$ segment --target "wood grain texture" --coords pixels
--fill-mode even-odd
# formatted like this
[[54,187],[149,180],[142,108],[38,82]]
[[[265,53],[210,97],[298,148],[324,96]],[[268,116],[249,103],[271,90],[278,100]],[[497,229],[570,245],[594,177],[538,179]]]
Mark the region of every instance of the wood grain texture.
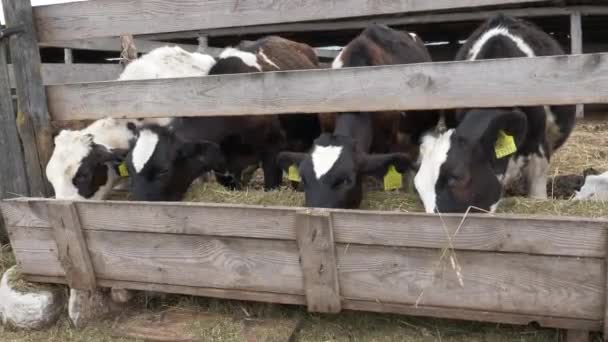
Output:
[[[98,38],[62,41],[48,42],[43,42],[39,43],[39,47],[54,47],[75,49],[82,50],[105,51],[117,52],[121,51],[121,42],[120,37],[105,37],[103,38]],[[165,46],[178,46],[189,52],[193,52],[197,51],[198,46],[190,44],[181,44],[164,42],[160,42],[142,39],[135,39],[135,44],[139,53],[147,53],[157,48]]]
[[561,6],[555,7],[507,8],[496,10],[481,10],[446,13],[438,13],[410,14],[395,16],[380,16],[369,18],[344,19],[332,21],[313,21],[290,23],[285,23],[239,27],[233,27],[187,31],[142,35],[141,38],[157,40],[196,38],[202,34],[212,37],[217,36],[243,35],[250,34],[267,34],[287,32],[305,32],[362,29],[373,23],[389,25],[400,25],[458,22],[469,21],[483,21],[500,13],[516,17],[544,17],[567,16],[575,11],[579,11],[584,15],[608,15],[608,8],[601,6]]
[[[98,279],[98,285],[102,287],[115,288],[122,288],[132,290],[136,290],[189,295],[238,300],[264,302],[282,304],[305,305],[306,301],[304,295],[297,295],[256,291],[236,290],[198,287],[150,283],[112,280]],[[65,277],[40,276],[27,274],[24,278],[31,282],[62,284],[67,284]]]
[[[27,196],[29,193],[27,175],[25,167],[25,157],[22,150],[16,123],[15,111],[11,95],[10,79],[7,64],[6,44],[0,41],[0,155],[2,155],[4,160],[0,163],[0,199],[9,198],[17,196]],[[2,219],[0,216],[0,243],[4,244],[8,242],[8,236]]]
[[136,0],[132,1],[114,0],[102,0],[89,2],[44,6],[36,8],[35,15],[40,41],[67,40],[95,37],[116,36],[127,33],[135,35],[226,27],[245,26],[315,20],[322,20],[427,11],[449,10],[491,6],[538,3],[543,1],[537,0],[462,0],[458,1],[446,0],[411,0],[387,2],[378,2],[366,0],[342,0],[329,3],[318,0],[308,0],[304,2],[289,0],[274,1],[265,0],[252,3],[235,0],[217,0],[200,2],[196,0]]
[[[432,109],[464,107],[495,107],[519,105],[552,105],[582,103],[605,103],[608,99],[608,54],[590,54],[586,55],[417,64],[329,70],[315,70],[212,76],[193,78],[116,82],[87,83],[72,85],[59,85],[46,87],[53,120],[70,120],[97,119],[108,116],[124,118],[177,116],[197,116],[299,113]],[[234,93],[243,94],[235,99]]]
[[[603,292],[604,288],[603,259],[554,257],[457,251],[457,256],[462,268],[464,287],[460,286],[448,265],[438,265],[439,251],[426,249],[339,245],[336,251],[339,272],[340,292],[344,299],[415,306],[416,301],[423,306],[438,307],[601,321],[604,316]],[[303,275],[298,260],[296,242],[289,242],[255,239],[215,239],[184,235],[88,231],[86,238],[98,279],[232,290],[256,291],[294,295],[305,295]],[[20,228],[15,236],[17,257],[26,274],[48,276],[62,276],[58,256],[47,246],[55,244],[50,229]],[[31,249],[38,253],[25,253]]]
[[47,100],[41,74],[41,61],[37,41],[30,0],[2,0],[7,28],[21,24],[24,24],[25,32],[10,37],[10,49],[17,88],[18,108],[17,120],[25,157],[25,164],[29,185],[30,195],[37,196],[49,196],[52,192],[52,188],[45,178],[44,170],[53,150],[52,130],[47,105]]
[[[443,215],[442,219],[435,215],[423,214],[344,210],[331,210],[335,242],[359,244],[442,249],[448,245],[447,231],[452,238],[453,247],[458,250],[469,250],[603,258],[605,254],[605,242],[608,238],[608,220],[584,218],[554,217],[535,217],[516,215],[468,215],[461,226],[462,215]],[[198,203],[141,203],[135,202],[88,201],[75,203],[84,230],[119,231],[257,238],[296,241],[295,218],[300,208],[290,208]],[[15,199],[0,203],[8,225],[30,227],[50,227],[46,204],[54,200],[36,199]],[[454,235],[459,226],[458,234]]]
[[[417,307],[411,305],[344,299],[342,309],[402,314],[407,315],[469,320],[519,325],[526,325],[535,322],[544,327],[552,328],[575,329],[590,331],[596,331],[601,330],[602,320],[593,320],[533,315],[526,315],[514,313],[504,313],[440,307],[433,307],[421,305]],[[287,304],[305,305],[306,301],[304,296],[259,292],[215,289],[172,285],[104,280],[99,278],[98,285],[105,287],[118,287],[136,290],[221,298],[251,301]],[[25,279],[31,282],[62,284],[66,284],[65,277],[53,277],[25,275]]]
[[58,248],[58,253],[60,262],[66,274],[69,286],[73,289],[93,291],[97,288],[95,277],[95,273],[81,226],[78,214],[74,205],[69,202],[51,202],[49,206],[50,220],[53,227],[53,235]]
[[375,246],[352,245],[337,245],[336,252],[338,260],[340,290],[343,298],[413,305],[424,305],[499,312],[506,312],[596,320],[604,317],[604,280],[603,259],[536,256],[521,254],[509,254],[456,251],[457,260],[462,267],[463,287],[459,282],[447,258],[440,264],[440,251],[414,248],[391,248]]
[[[571,50],[571,54],[583,54],[583,40],[582,17],[580,11],[574,11],[570,16],[570,28]],[[576,109],[576,118],[584,118],[584,105],[580,104],[577,104]]]
[[326,211],[307,211],[300,212],[296,216],[296,236],[304,278],[304,282],[308,308],[308,312],[337,313],[341,312],[341,302],[333,235],[331,220],[331,215]]
[[59,260],[59,255],[57,245],[54,238],[52,229],[36,229],[11,226],[7,226],[11,240],[11,245],[12,249],[22,273],[26,274],[55,277],[65,277],[65,272]]
[[[44,85],[48,85],[70,83],[95,82],[117,80],[123,69],[120,65],[116,64],[49,64],[41,64],[42,81]],[[9,64],[10,86],[15,89],[16,84],[14,75],[13,66]]]

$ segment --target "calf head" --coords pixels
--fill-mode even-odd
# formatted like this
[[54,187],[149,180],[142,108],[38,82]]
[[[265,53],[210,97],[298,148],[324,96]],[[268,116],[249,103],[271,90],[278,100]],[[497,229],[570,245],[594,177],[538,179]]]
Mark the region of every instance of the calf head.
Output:
[[206,171],[223,168],[224,159],[219,146],[214,143],[205,141],[187,142],[180,139],[169,127],[151,126],[144,126],[139,130],[132,148],[127,157],[127,166],[129,170],[131,191],[135,200],[146,201],[178,201],[182,199],[192,182]]
[[465,112],[458,126],[439,135],[427,135],[423,137],[420,152],[420,167],[415,177],[415,185],[427,212],[466,212],[470,207],[493,211],[493,206],[498,203],[502,194],[502,185],[498,176],[504,173],[511,158],[507,156],[498,158],[495,149],[496,143],[501,131],[513,137],[515,145],[519,147],[523,143],[527,130],[527,122],[525,114],[519,110],[501,109],[476,109]]
[[46,168],[47,178],[52,185],[57,199],[104,199],[111,189],[118,175],[115,171],[115,167],[124,157],[127,151],[110,150],[103,145],[95,143],[92,135],[77,131],[63,130],[55,139],[55,148]]
[[411,163],[407,155],[397,153],[389,154],[370,154],[357,150],[355,142],[351,137],[325,133],[315,140],[313,149],[310,154],[289,152],[283,152],[279,154],[278,161],[282,169],[287,171],[291,165],[297,165],[305,195],[305,206],[310,207],[333,208],[359,208],[363,195],[362,181],[364,175],[385,174],[390,166],[394,165],[399,172],[404,172]]

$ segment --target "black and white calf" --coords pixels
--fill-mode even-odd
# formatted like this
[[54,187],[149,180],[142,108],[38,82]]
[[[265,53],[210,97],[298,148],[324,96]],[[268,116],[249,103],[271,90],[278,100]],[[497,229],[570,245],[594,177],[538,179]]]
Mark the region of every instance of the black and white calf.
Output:
[[[280,166],[286,170],[292,165],[298,166],[305,194],[305,203],[308,207],[353,208],[359,207],[363,196],[362,178],[367,175],[384,175],[392,164],[400,172],[405,172],[410,163],[410,157],[400,152],[404,150],[400,144],[400,125],[403,113],[395,112],[367,113],[338,113],[333,123],[326,114],[323,118],[323,129],[328,131],[315,140],[311,154],[288,152],[281,153],[279,159]],[[430,55],[416,35],[394,30],[382,25],[371,25],[345,47],[332,64],[333,68],[353,67],[424,62],[430,61]]]
[[[439,134],[430,134],[423,137],[420,168],[415,178],[415,185],[427,212],[465,212],[470,207],[493,211],[501,198],[504,186],[521,174],[526,178],[529,197],[543,199],[547,197],[546,191],[547,173],[550,157],[567,139],[574,125],[575,106],[539,106],[535,107],[480,109],[459,110],[455,115],[455,126]],[[475,31],[458,53],[456,60],[469,60],[560,55],[565,53],[556,41],[531,23],[502,15],[498,15],[488,21]],[[505,156],[497,154],[496,147],[498,143],[516,148],[516,152]]]
[[[117,120],[108,118],[99,120],[82,130],[62,130],[55,139],[55,148],[46,169],[47,178],[54,188],[56,199],[105,199],[119,178],[116,168],[118,163],[123,160],[130,146],[129,142],[135,138],[134,131],[137,126],[153,123],[162,126],[170,125],[171,120],[166,118],[137,120]],[[118,80],[127,80],[202,76],[206,75],[215,62],[212,57],[198,53],[190,53],[178,47],[167,47],[156,49],[129,64],[121,74]]]
[[[276,162],[278,152],[290,145],[305,149],[319,133],[319,125],[317,115],[289,115],[281,119],[276,115],[179,118],[168,127],[162,128],[149,126],[141,129],[133,149],[126,160],[132,173],[131,191],[137,200],[175,201],[182,198],[190,184],[205,170],[214,170],[218,181],[228,187],[237,188],[241,187],[241,172],[248,166],[261,164],[264,172],[264,188],[268,190],[280,186],[283,174]],[[241,48],[228,48],[223,51],[208,74],[215,75],[317,68],[317,60],[313,49],[306,45],[290,41],[279,37],[271,36],[246,45]]]

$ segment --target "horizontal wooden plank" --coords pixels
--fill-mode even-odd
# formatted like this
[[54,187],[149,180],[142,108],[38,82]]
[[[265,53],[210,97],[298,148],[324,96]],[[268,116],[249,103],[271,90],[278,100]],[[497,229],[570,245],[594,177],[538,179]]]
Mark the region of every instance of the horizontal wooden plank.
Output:
[[[46,42],[38,43],[42,47],[47,47],[66,48],[82,50],[105,51],[121,51],[121,44],[120,37],[105,37],[101,38],[97,38],[73,40],[64,41]],[[163,46],[178,46],[187,51],[192,52],[196,52],[198,48],[198,45],[188,44],[182,44],[161,42],[142,39],[135,39],[136,48],[139,53],[146,53]]]
[[234,27],[175,32],[159,34],[142,35],[141,37],[147,39],[176,39],[197,38],[201,33],[209,37],[251,34],[267,34],[289,32],[305,32],[362,29],[373,23],[377,23],[394,26],[467,21],[482,21],[499,13],[517,17],[543,17],[566,16],[577,10],[584,15],[608,15],[608,8],[604,6],[562,6],[555,7],[507,8],[496,10],[482,10],[446,13],[439,13],[409,14],[396,16],[385,16],[368,18],[344,19],[333,21],[313,21],[290,23],[285,23],[240,27]]
[[[187,235],[88,231],[84,235],[96,276],[100,279],[211,288],[268,292],[300,295],[304,295],[302,271],[299,262],[298,248],[295,242],[252,239],[213,238]],[[14,229],[10,227],[12,241],[24,273],[41,276],[65,276],[56,251],[56,246],[50,229],[22,228]]]
[[[602,259],[588,258],[553,257],[509,253],[505,254],[482,252],[457,251],[456,256],[462,268],[462,288],[448,262],[439,265],[439,250],[352,245],[340,244],[336,251],[341,295],[348,300],[438,307],[591,320],[603,319],[604,263]],[[88,231],[85,234],[98,279],[129,282],[276,293],[300,296],[304,293],[302,271],[298,260],[297,247],[294,242],[254,239],[212,238],[184,235]],[[19,234],[11,236],[16,243],[16,255],[26,274],[41,276],[62,277],[58,258],[51,248],[54,243],[49,229],[33,228],[18,228]],[[44,267],[36,266],[41,264],[44,256]]]
[[[448,246],[447,231],[452,237],[452,244],[456,250],[468,250],[510,252],[546,255],[558,255],[603,258],[605,254],[605,243],[607,239],[608,220],[584,218],[552,217],[535,217],[512,215],[469,215],[461,226],[462,215],[443,215],[441,220],[437,215],[385,212],[332,210],[332,219],[335,241],[345,243],[406,247],[443,248]],[[104,202],[76,202],[83,230],[119,231],[257,238],[296,241],[295,219],[298,208],[291,208],[192,203],[176,203]],[[13,226],[50,228],[47,204],[53,200],[35,199],[6,200],[0,204],[7,224]]]
[[[253,291],[207,288],[199,287],[171,285],[125,281],[98,279],[99,286],[103,287],[158,292],[174,294],[180,294],[228,299],[286,304],[305,305],[306,301],[304,295],[294,295]],[[65,277],[53,277],[29,275],[25,275],[25,279],[32,282],[42,283],[67,284]]]
[[412,248],[389,248],[376,246],[342,245],[336,251],[338,260],[340,289],[342,297],[352,299],[413,305],[417,303],[422,305],[525,314],[530,314],[595,320],[604,318],[604,263],[602,259],[538,256],[521,254],[508,254],[462,251],[455,252],[457,259],[462,268],[462,287],[447,258],[440,264],[438,251]]
[[524,325],[536,323],[542,327],[564,329],[580,329],[590,331],[599,331],[602,326],[601,320],[592,320],[535,315],[528,315],[513,313],[506,313],[452,308],[434,307],[422,305],[417,306],[391,303],[380,303],[373,301],[362,301],[349,299],[345,298],[343,301],[343,309],[368,311],[386,313],[392,313],[408,315],[452,319],[468,320],[503,324]]
[[34,7],[34,15],[40,42],[112,36],[118,36],[122,34],[146,34],[227,27],[244,26],[316,20],[325,20],[342,18],[417,12],[538,3],[546,2],[541,0],[437,0],[433,1],[421,0],[412,0],[393,2],[381,2],[366,0],[344,0],[329,3],[321,0],[310,0],[303,2],[288,0],[275,1],[271,0],[257,1],[253,3],[244,3],[237,0],[210,1],[182,0],[137,0],[133,1],[113,0],[99,0],[93,1]]
[[[48,85],[70,83],[93,82],[116,80],[122,72],[123,67],[117,64],[42,64],[42,79],[44,84]],[[12,88],[15,88],[15,79],[12,65],[9,65],[10,84]]]
[[[589,103],[608,103],[608,54],[589,54],[584,55],[457,62],[430,63],[331,70],[315,70],[212,76],[192,78],[89,83],[48,86],[47,93],[51,114],[54,120],[71,120],[94,119],[110,116],[125,118],[178,116],[197,116],[366,111],[433,109],[468,107],[487,107]],[[242,96],[234,97],[235,92]]]
[[[450,308],[436,307],[421,305],[417,306],[391,303],[380,303],[373,301],[363,301],[343,298],[343,309],[389,313],[440,318],[470,320],[518,325],[526,325],[535,322],[544,327],[566,329],[580,329],[590,331],[600,331],[602,324],[601,320],[590,320],[550,316],[530,315]],[[150,291],[175,294],[180,294],[218,298],[285,304],[306,305],[304,296],[271,293],[236,290],[229,290],[160,284],[129,282],[102,279],[97,281],[101,287],[114,287],[135,290]],[[32,282],[62,284],[67,284],[66,279],[62,277],[52,277],[25,275],[25,279]]]
[[59,260],[58,249],[51,229],[28,229],[21,227],[7,226],[12,249],[22,273],[27,274],[56,277],[65,277],[65,272]]

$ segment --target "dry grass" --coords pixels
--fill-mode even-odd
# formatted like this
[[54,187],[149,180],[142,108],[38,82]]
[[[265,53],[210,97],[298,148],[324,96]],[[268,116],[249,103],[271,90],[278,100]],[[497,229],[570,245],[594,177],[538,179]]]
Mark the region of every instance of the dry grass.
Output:
[[550,175],[571,174],[580,174],[584,170],[592,167],[598,170],[604,171],[608,170],[608,124],[605,120],[601,121],[594,120],[592,121],[586,121],[577,125],[570,138],[557,152],[554,156],[551,165]]

